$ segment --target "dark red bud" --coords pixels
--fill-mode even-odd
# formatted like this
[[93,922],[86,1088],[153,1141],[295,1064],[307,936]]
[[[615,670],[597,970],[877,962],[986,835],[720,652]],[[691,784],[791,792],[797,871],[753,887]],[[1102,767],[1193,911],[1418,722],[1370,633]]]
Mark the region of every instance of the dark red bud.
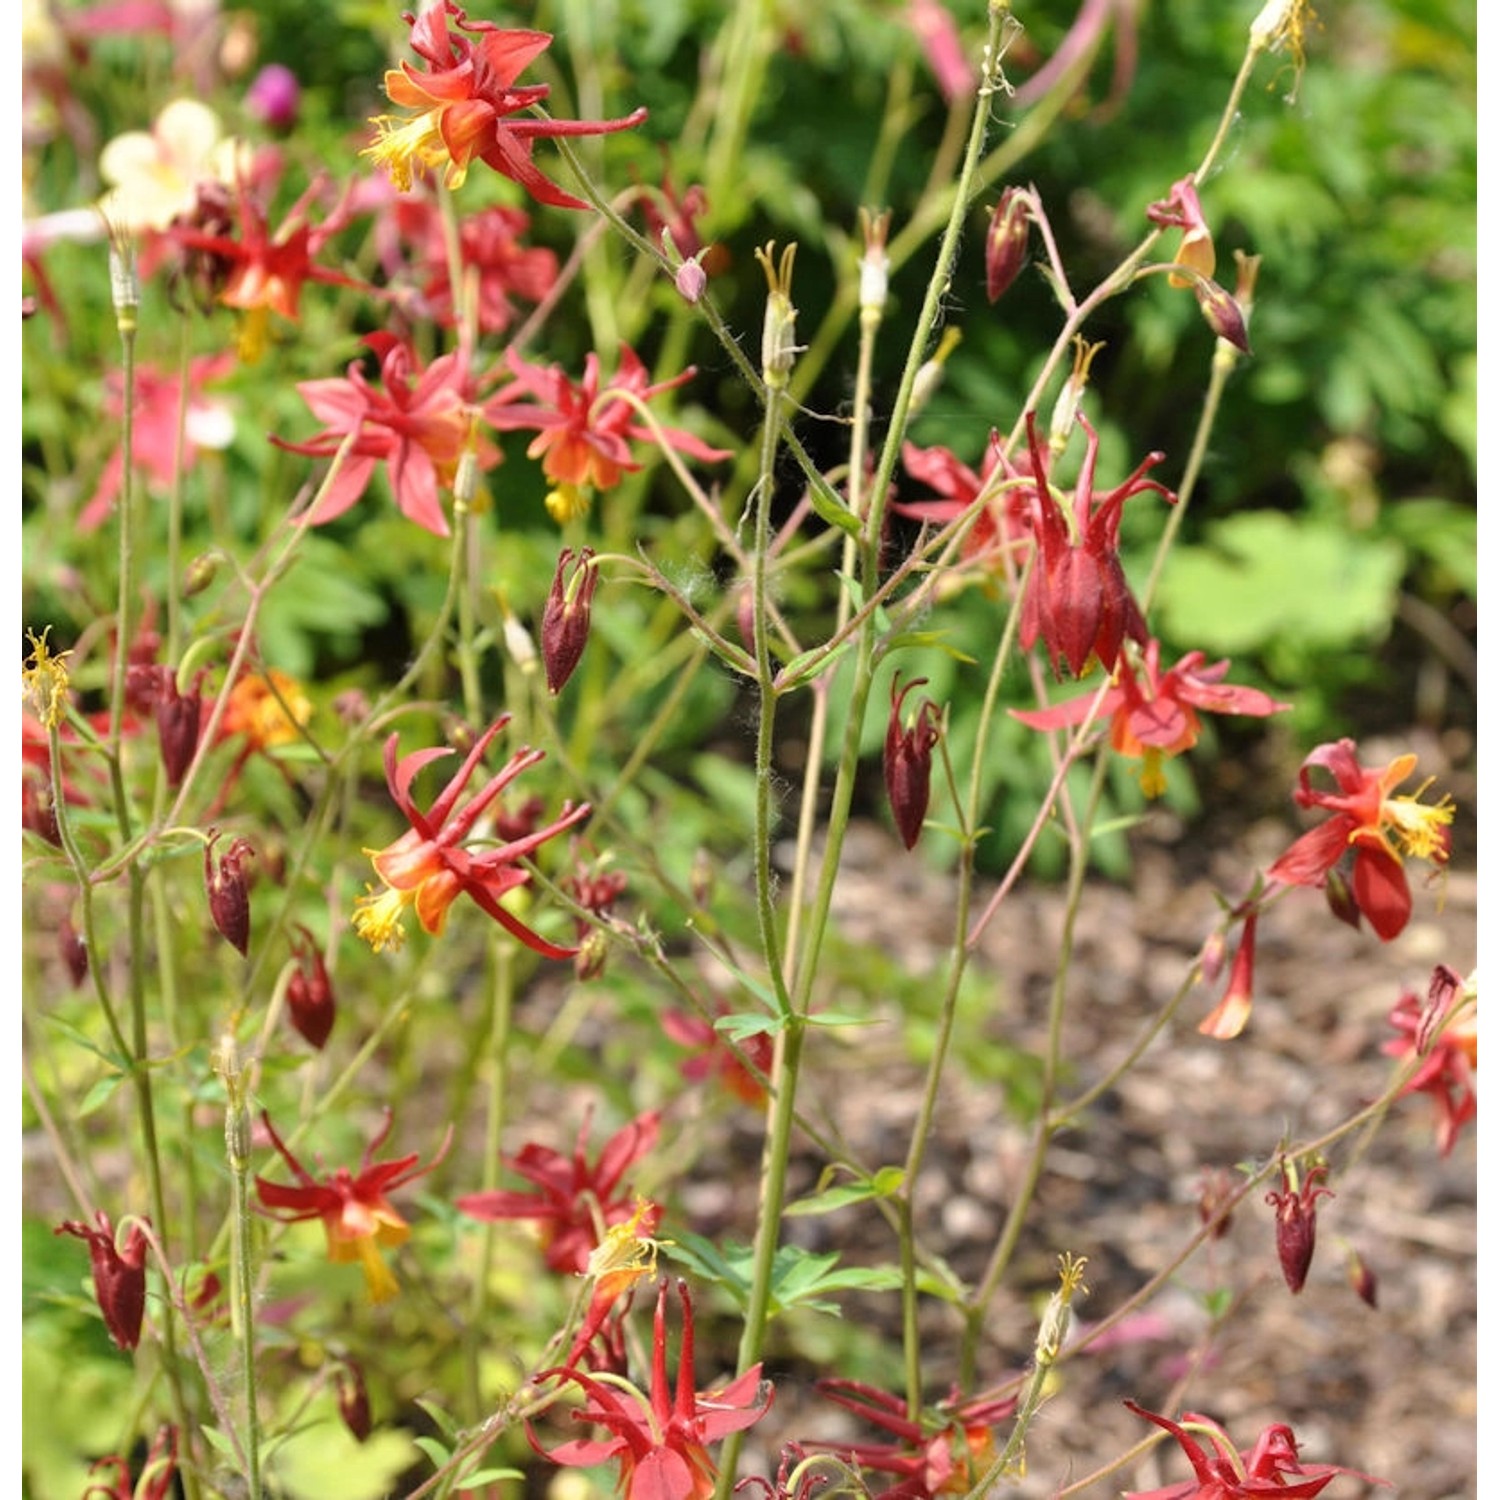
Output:
[[593,565],[594,550],[585,546],[575,555],[571,547],[562,550],[544,611],[541,626],[541,648],[548,689],[554,695],[560,691],[575,669],[588,639],[592,598],[598,582],[598,571]]
[[575,976],[581,983],[597,978],[605,969],[609,951],[608,940],[603,932],[592,927],[584,934],[574,956]]
[[1278,1257],[1287,1285],[1293,1294],[1299,1293],[1304,1285],[1315,1249],[1317,1197],[1332,1196],[1332,1191],[1319,1185],[1328,1168],[1320,1163],[1309,1168],[1300,1189],[1293,1189],[1291,1173],[1286,1165],[1282,1165],[1282,1191],[1267,1194],[1266,1202],[1276,1208],[1276,1242]]
[[1230,344],[1241,353],[1247,355],[1251,353],[1244,316],[1237,302],[1218,282],[1206,279],[1196,284],[1195,294],[1204,317],[1215,334]]
[[175,674],[163,669],[154,704],[162,761],[169,786],[175,788],[180,785],[198,747],[202,703],[201,676],[185,696],[178,692]]
[[117,1248],[114,1229],[107,1214],[101,1210],[96,1213],[97,1230],[79,1221],[67,1221],[57,1226],[55,1234],[68,1234],[84,1239],[89,1246],[96,1297],[111,1337],[120,1350],[133,1350],[140,1342],[146,1291],[145,1265],[148,1243],[143,1229],[136,1223],[130,1227],[123,1252]]
[[294,1027],[315,1050],[322,1050],[331,1032],[336,1012],[335,1000],[322,954],[307,929],[299,926],[300,939],[292,940],[292,947],[298,966],[288,980],[286,995],[289,1019]]
[[1234,1178],[1225,1168],[1204,1172],[1199,1184],[1198,1213],[1202,1225],[1209,1226],[1209,1239],[1220,1239],[1226,1234],[1230,1226],[1232,1214],[1224,1211],[1226,1205],[1233,1200],[1235,1189]]
[[1031,216],[1030,198],[1020,189],[1010,187],[1003,191],[994,209],[986,239],[986,291],[989,302],[993,304],[1008,290],[1024,265],[1027,254]]
[[1378,1284],[1374,1273],[1357,1251],[1351,1248],[1349,1252],[1348,1269],[1349,1283],[1358,1296],[1373,1310],[1378,1307]]
[[87,948],[70,917],[65,916],[58,927],[58,951],[75,987],[81,986],[88,974],[89,964]]
[[34,769],[23,777],[23,801],[22,826],[57,847],[61,847],[62,842],[56,814],[53,787],[49,776],[44,770]]
[[247,875],[244,868],[244,861],[253,856],[254,849],[246,838],[235,837],[215,868],[213,852],[220,833],[213,831],[205,848],[204,871],[211,916],[217,930],[244,957],[248,951],[250,917]]
[[1337,868],[1328,870],[1324,884],[1324,894],[1331,914],[1337,919],[1357,931],[1361,928],[1361,914],[1358,904],[1348,881]]
[[338,1370],[336,1377],[337,1398],[340,1414],[347,1428],[359,1443],[363,1443],[369,1436],[372,1429],[372,1420],[367,1389],[360,1364],[348,1359]]
[[892,680],[891,708],[884,749],[884,773],[887,791],[897,829],[906,848],[911,849],[919,837],[929,801],[932,751],[939,737],[939,710],[929,699],[924,698],[910,726],[902,726],[902,707],[905,696],[913,689],[926,683],[927,678],[914,679],[902,688],[898,673]]
[[1421,1010],[1418,1025],[1413,1037],[1413,1044],[1419,1053],[1426,1053],[1433,1040],[1447,1020],[1457,1000],[1463,981],[1456,971],[1446,965],[1440,964],[1435,967],[1430,980],[1428,994]]

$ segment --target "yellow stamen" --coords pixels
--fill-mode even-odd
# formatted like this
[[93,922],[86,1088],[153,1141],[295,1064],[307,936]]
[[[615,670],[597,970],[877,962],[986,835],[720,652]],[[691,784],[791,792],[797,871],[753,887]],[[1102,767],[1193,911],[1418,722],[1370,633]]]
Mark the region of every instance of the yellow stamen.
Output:
[[377,954],[388,948],[399,952],[405,938],[403,919],[407,907],[414,899],[415,891],[403,891],[388,887],[379,893],[369,892],[356,901],[352,922],[356,932]]
[[399,1284],[377,1248],[373,1238],[366,1237],[358,1240],[358,1251],[371,1301],[375,1303],[382,1303],[393,1299],[399,1293]]
[[1167,783],[1163,768],[1163,753],[1158,747],[1146,747],[1143,752],[1143,761],[1140,777],[1140,784],[1143,795],[1149,799],[1160,797],[1166,790]]
[[[447,149],[438,127],[441,111],[434,109],[413,117],[379,116],[371,120],[377,131],[377,140],[359,153],[370,157],[376,165],[387,171],[397,189],[403,192],[410,191],[414,174],[422,175],[449,160]],[[461,185],[464,172],[458,163],[451,163],[446,184],[452,188]]]
[[1402,854],[1416,858],[1444,862],[1447,856],[1447,840],[1443,831],[1453,822],[1455,809],[1451,797],[1444,796],[1438,804],[1428,805],[1418,801],[1426,785],[1416,793],[1388,799],[1383,803],[1382,820]]
[[49,626],[39,637],[28,632],[32,653],[22,671],[23,687],[33,712],[47,729],[57,728],[67,712],[69,676],[65,663],[71,652],[65,651],[54,656],[50,653],[48,645]]

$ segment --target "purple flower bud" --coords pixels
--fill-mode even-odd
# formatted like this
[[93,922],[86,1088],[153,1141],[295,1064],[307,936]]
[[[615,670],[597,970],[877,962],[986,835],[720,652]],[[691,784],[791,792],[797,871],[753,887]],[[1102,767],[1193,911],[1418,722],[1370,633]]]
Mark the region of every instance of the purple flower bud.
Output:
[[1213,331],[1242,354],[1249,355],[1251,351],[1244,316],[1234,297],[1216,282],[1206,278],[1196,286],[1195,294],[1204,317]]
[[246,106],[251,115],[270,129],[288,131],[296,124],[300,106],[300,85],[294,73],[282,64],[272,63],[263,68],[252,82],[246,96]]
[[217,930],[243,957],[248,953],[249,919],[248,880],[243,862],[254,854],[253,848],[247,839],[235,836],[215,869],[212,851],[221,834],[213,830],[204,851],[204,871],[211,916]]
[[891,705],[884,750],[884,773],[888,795],[898,832],[906,848],[913,848],[919,836],[929,801],[932,750],[940,736],[939,711],[930,699],[924,699],[910,725],[902,725],[902,707],[905,696],[913,689],[926,683],[926,678],[914,679],[902,688],[898,672],[892,681]]
[[65,916],[58,927],[58,950],[72,982],[75,987],[81,986],[88,974],[89,964],[87,948],[70,916]]
[[175,673],[162,668],[154,705],[162,761],[169,787],[178,788],[198,748],[202,702],[201,689],[202,673],[186,695],[179,694]]
[[1022,190],[1012,187],[1004,189],[994,209],[986,238],[986,289],[988,300],[993,304],[1008,290],[1025,263],[1028,248],[1031,213],[1030,200]]
[[352,1360],[346,1360],[338,1369],[336,1377],[336,1389],[339,1411],[345,1425],[358,1442],[364,1443],[373,1429],[367,1388],[360,1365]]
[[562,550],[544,612],[541,627],[541,648],[548,689],[554,696],[560,691],[575,669],[588,639],[592,598],[598,582],[597,569],[593,566],[594,550],[586,547],[578,551],[576,564],[572,548]]
[[695,258],[683,262],[677,269],[674,280],[675,287],[679,295],[690,304],[696,304],[702,296],[707,284],[707,274],[699,260]]
[[1300,1292],[1305,1282],[1314,1252],[1316,1231],[1316,1201],[1319,1196],[1333,1196],[1332,1191],[1319,1184],[1328,1171],[1326,1164],[1319,1163],[1309,1168],[1300,1188],[1294,1187],[1295,1171],[1282,1162],[1282,1189],[1267,1194],[1266,1202],[1276,1208],[1276,1241],[1278,1256],[1286,1283],[1293,1294]]
[[297,930],[301,936],[292,940],[292,949],[299,968],[288,979],[286,994],[289,1018],[293,1026],[315,1050],[322,1050],[331,1032],[336,1012],[334,996],[324,960],[310,932],[299,925]]

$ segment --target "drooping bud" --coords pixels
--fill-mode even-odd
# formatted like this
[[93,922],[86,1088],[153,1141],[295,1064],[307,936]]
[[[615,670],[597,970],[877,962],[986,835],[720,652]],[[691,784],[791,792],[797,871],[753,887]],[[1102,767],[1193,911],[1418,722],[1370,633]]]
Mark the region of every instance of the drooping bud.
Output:
[[212,548],[193,559],[184,572],[181,597],[187,599],[194,597],[209,588],[216,578],[225,555],[218,548]]
[[1255,947],[1258,921],[1258,909],[1253,909],[1245,919],[1240,944],[1233,961],[1225,994],[1217,1006],[1198,1026],[1200,1034],[1227,1041],[1238,1036],[1248,1021],[1253,1001]]
[[1347,878],[1335,867],[1328,870],[1324,884],[1324,894],[1329,910],[1334,917],[1357,931],[1361,930],[1362,916]]
[[932,751],[940,735],[940,712],[930,699],[924,699],[910,723],[902,724],[903,701],[909,692],[927,682],[925,678],[913,679],[902,688],[899,673],[892,679],[891,704],[884,750],[884,774],[888,796],[898,832],[906,848],[913,848],[920,834],[929,801]]
[[297,931],[301,935],[290,943],[298,966],[288,979],[286,993],[289,1018],[293,1026],[315,1050],[322,1050],[331,1032],[336,1013],[335,999],[323,957],[311,933],[299,924]]
[[584,547],[576,555],[570,547],[561,552],[541,624],[541,651],[549,693],[556,695],[575,670],[588,639],[592,598],[598,583],[598,572],[593,563],[594,550]]
[[210,835],[204,854],[204,871],[211,916],[217,930],[244,957],[248,951],[250,914],[249,910],[248,879],[243,862],[254,854],[253,846],[243,837],[234,837],[215,868],[213,851],[220,834],[216,829]]
[[120,1350],[133,1350],[140,1342],[146,1289],[145,1266],[148,1242],[140,1224],[131,1224],[123,1250],[117,1247],[114,1228],[107,1214],[101,1209],[96,1213],[97,1229],[78,1221],[66,1221],[55,1228],[55,1234],[69,1234],[85,1240],[89,1246],[96,1297],[111,1337]]
[[1234,1198],[1235,1184],[1231,1175],[1224,1167],[1203,1172],[1199,1182],[1197,1209],[1200,1221],[1208,1230],[1209,1239],[1221,1239],[1230,1227],[1232,1216],[1225,1208]]
[[1212,984],[1216,982],[1221,975],[1228,953],[1227,939],[1222,931],[1216,930],[1206,938],[1200,952],[1198,962],[1199,975],[1204,982]]
[[695,305],[702,297],[706,288],[708,277],[699,257],[683,261],[674,275],[674,286],[679,295],[690,305]]
[[199,676],[187,694],[179,694],[175,673],[162,669],[154,705],[162,763],[169,787],[178,788],[198,748],[202,702],[201,685],[203,674]]
[[69,915],[64,917],[58,927],[58,951],[75,987],[81,986],[88,974],[89,964],[87,947]]
[[1235,300],[1221,285],[1206,278],[1196,284],[1195,295],[1206,322],[1217,336],[1243,355],[1252,354],[1244,317]]
[[797,246],[795,242],[784,247],[779,263],[774,260],[775,242],[771,241],[763,248],[756,248],[755,257],[764,269],[768,284],[768,294],[763,323],[762,355],[762,378],[770,390],[785,390],[798,350],[795,341],[795,324],[797,313],[790,296],[792,274]]
[[1357,1250],[1350,1246],[1348,1250],[1347,1274],[1350,1285],[1360,1299],[1373,1309],[1378,1308],[1378,1283],[1375,1274]]
[[287,66],[272,62],[260,70],[247,91],[245,102],[248,112],[268,128],[279,131],[288,131],[296,124],[300,106],[300,86],[296,76]]
[[1276,1244],[1278,1257],[1286,1283],[1293,1294],[1299,1293],[1304,1285],[1315,1249],[1317,1200],[1321,1196],[1332,1196],[1332,1190],[1320,1185],[1329,1168],[1320,1161],[1309,1168],[1303,1181],[1298,1188],[1296,1167],[1282,1161],[1282,1190],[1268,1193],[1265,1200],[1276,1209]]
[[995,206],[987,234],[985,253],[987,298],[992,305],[1008,290],[1025,264],[1029,242],[1029,233],[1032,214],[1031,199],[1028,193],[1019,188],[1007,187],[1002,193]]
[[341,1418],[358,1443],[364,1443],[372,1431],[372,1423],[368,1393],[361,1366],[353,1359],[345,1359],[338,1368],[335,1378],[337,1400]]

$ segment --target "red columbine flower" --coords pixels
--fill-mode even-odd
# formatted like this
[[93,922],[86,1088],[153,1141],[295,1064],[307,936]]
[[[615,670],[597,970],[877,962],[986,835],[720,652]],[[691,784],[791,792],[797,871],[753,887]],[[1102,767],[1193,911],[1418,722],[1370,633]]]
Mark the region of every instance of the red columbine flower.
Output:
[[624,1126],[605,1144],[594,1163],[588,1160],[587,1149],[592,1113],[586,1113],[571,1158],[547,1146],[529,1142],[514,1156],[502,1156],[503,1164],[535,1186],[531,1191],[493,1190],[464,1195],[456,1200],[457,1207],[472,1218],[484,1221],[520,1219],[537,1221],[548,1266],[561,1273],[582,1274],[589,1270],[590,1257],[612,1227],[629,1221],[636,1203],[631,1192],[620,1184],[628,1168],[654,1148],[659,1135],[660,1111],[646,1111]]
[[1028,246],[1030,226],[1033,213],[1033,200],[1029,193],[1014,187],[1006,187],[997,201],[986,237],[986,290],[989,303],[995,303],[1013,283],[1024,264]]
[[383,1302],[397,1295],[398,1283],[377,1248],[399,1246],[409,1238],[409,1225],[388,1201],[386,1193],[434,1170],[447,1153],[452,1134],[451,1127],[433,1160],[419,1167],[417,1153],[379,1164],[371,1160],[390,1132],[393,1118],[388,1108],[381,1128],[365,1150],[357,1177],[342,1167],[320,1182],[311,1176],[286,1147],[264,1111],[261,1118],[273,1144],[298,1181],[294,1186],[275,1184],[257,1175],[254,1182],[262,1206],[271,1216],[287,1223],[321,1219],[326,1234],[329,1260],[340,1263],[360,1261],[372,1301]]
[[[606,490],[618,485],[624,474],[642,467],[632,454],[630,441],[654,441],[656,435],[622,393],[644,402],[693,378],[692,366],[670,380],[651,384],[640,358],[627,346],[621,345],[617,372],[602,388],[598,355],[589,352],[582,381],[576,384],[558,366],[542,367],[530,364],[511,350],[506,358],[516,379],[493,396],[484,409],[487,418],[499,431],[534,430],[538,433],[527,449],[528,456],[542,459],[542,472],[558,486],[548,498],[548,509],[561,522],[587,508],[586,488]],[[726,450],[714,449],[680,428],[661,427],[661,438],[676,450],[700,461],[716,461],[730,456]]]
[[299,444],[275,437],[271,441],[288,451],[326,458],[337,452],[351,432],[358,434],[336,477],[311,516],[312,524],[323,524],[346,512],[363,495],[377,463],[385,462],[396,503],[403,514],[437,536],[448,536],[449,529],[439,497],[440,487],[451,487],[461,457],[472,451],[481,470],[493,468],[500,460],[499,450],[479,433],[467,360],[460,351],[441,356],[424,369],[418,356],[393,334],[376,331],[362,340],[379,356],[382,389],[372,388],[355,360],[344,377],[302,382],[296,387],[316,417],[326,424],[322,432]]
[[[399,190],[409,190],[414,176],[442,167],[447,188],[459,188],[476,157],[523,187],[538,201],[560,207],[583,208],[589,206],[544,176],[531,160],[535,138],[599,135],[634,127],[647,117],[643,106],[628,116],[605,121],[561,121],[531,117],[530,110],[548,97],[548,85],[515,86],[515,79],[551,44],[552,35],[541,31],[502,29],[489,22],[471,22],[454,0],[433,0],[418,17],[405,16],[412,28],[411,47],[428,66],[420,71],[407,62],[385,74],[385,90],[394,104],[417,112],[413,115],[376,117],[377,140],[363,152],[388,172]],[[449,32],[448,17],[452,16],[460,32]],[[507,118],[525,112],[521,120]]]
[[883,770],[889,800],[899,836],[907,849],[913,848],[920,834],[929,801],[932,751],[941,735],[941,712],[931,700],[924,698],[909,721],[902,722],[903,704],[907,694],[928,681],[924,678],[913,679],[902,688],[898,672],[892,677],[890,710],[883,754]]
[[870,1469],[900,1476],[901,1483],[885,1494],[908,1500],[929,1500],[939,1494],[969,1492],[996,1458],[992,1428],[1013,1415],[1017,1402],[1013,1396],[961,1399],[956,1389],[915,1420],[908,1416],[906,1400],[859,1381],[834,1378],[817,1381],[818,1389],[835,1403],[895,1435],[901,1441],[886,1444],[814,1445]]
[[[1114,686],[1105,693],[1096,710],[1097,719],[1109,721],[1111,746],[1122,755],[1144,760],[1140,784],[1146,797],[1158,797],[1166,788],[1161,762],[1195,746],[1201,729],[1197,711],[1266,716],[1292,707],[1254,689],[1221,683],[1230,666],[1228,659],[1205,667],[1203,652],[1190,652],[1164,673],[1159,668],[1160,644],[1154,638],[1145,644],[1139,677],[1127,654],[1120,657]],[[1067,702],[1040,710],[1010,712],[1024,724],[1043,731],[1082,724],[1094,707],[1096,693],[1086,693]]]
[[1437,1140],[1441,1156],[1449,1156],[1463,1126],[1478,1115],[1473,1076],[1477,1067],[1477,1014],[1473,1005],[1459,998],[1463,982],[1453,970],[1441,965],[1434,972],[1426,1002],[1411,991],[1404,992],[1386,1019],[1401,1034],[1383,1045],[1382,1052],[1406,1063],[1426,1052],[1425,1058],[1403,1089],[1401,1094],[1428,1093],[1433,1099],[1437,1117]]
[[676,1283],[684,1314],[675,1396],[667,1374],[666,1329],[667,1281],[662,1280],[654,1320],[650,1398],[619,1377],[608,1383],[565,1366],[543,1372],[537,1379],[552,1377],[576,1383],[587,1397],[583,1406],[572,1414],[575,1421],[607,1427],[610,1437],[598,1440],[576,1439],[551,1450],[541,1447],[528,1424],[528,1437],[538,1454],[562,1466],[589,1467],[616,1461],[620,1467],[619,1486],[625,1500],[706,1500],[714,1491],[717,1473],[706,1446],[731,1433],[749,1428],[764,1415],[773,1400],[770,1384],[761,1382],[759,1363],[720,1389],[700,1394],[694,1390],[694,1334],[692,1304],[685,1281]]
[[244,867],[247,859],[254,858],[254,849],[248,839],[235,836],[215,866],[214,847],[221,834],[212,829],[204,851],[204,875],[211,917],[217,930],[244,957],[248,950],[250,919],[247,874]]
[[544,610],[540,630],[541,650],[548,689],[554,696],[561,690],[577,666],[589,636],[592,601],[599,579],[594,550],[584,546],[576,555],[571,547],[562,549]]
[[96,1297],[112,1340],[122,1350],[134,1350],[140,1341],[145,1301],[145,1263],[149,1243],[140,1224],[131,1223],[123,1249],[118,1247],[115,1230],[108,1215],[100,1209],[95,1215],[98,1228],[92,1228],[79,1221],[65,1221],[54,1230],[55,1234],[68,1234],[85,1240],[89,1247]]
[[[1431,806],[1418,801],[1428,782],[1411,795],[1393,796],[1391,791],[1410,776],[1418,763],[1415,754],[1399,755],[1383,769],[1365,768],[1357,762],[1355,741],[1345,739],[1317,747],[1303,762],[1294,798],[1300,807],[1325,809],[1333,816],[1300,838],[1269,868],[1269,880],[1319,888],[1347,850],[1353,849],[1352,897],[1383,942],[1402,932],[1411,914],[1411,897],[1403,865],[1404,855],[1428,860],[1439,870],[1447,864],[1454,807],[1449,797]],[[1317,766],[1331,773],[1338,792],[1321,791],[1313,786],[1310,773]]]
[[[1147,219],[1164,228],[1180,228],[1185,232],[1174,262],[1206,278],[1212,278],[1216,262],[1214,243],[1199,201],[1194,177],[1190,174],[1173,185],[1167,198],[1150,204],[1146,210]],[[1196,285],[1196,277],[1173,274],[1169,278],[1170,284],[1180,287]]]
[[1326,1164],[1319,1162],[1309,1167],[1299,1187],[1296,1166],[1282,1161],[1282,1189],[1267,1194],[1265,1201],[1276,1208],[1276,1240],[1278,1256],[1287,1285],[1293,1294],[1300,1292],[1305,1282],[1315,1248],[1317,1200],[1320,1196],[1332,1196],[1332,1190],[1320,1185],[1328,1170]]
[[550,958],[570,958],[576,950],[549,943],[499,904],[506,893],[528,883],[530,876],[518,863],[548,840],[589,816],[591,805],[567,806],[553,823],[477,853],[462,846],[485,811],[515,778],[545,757],[543,752],[525,747],[460,808],[458,800],[491,743],[510,720],[505,713],[480,736],[453,777],[424,814],[410,796],[411,783],[423,767],[454,752],[450,747],[427,748],[397,760],[398,735],[392,733],[385,746],[384,760],[387,783],[393,799],[412,827],[382,851],[367,851],[386,889],[359,899],[353,918],[356,931],[378,952],[387,947],[399,947],[403,939],[402,916],[412,906],[424,930],[435,936],[442,934],[450,905],[464,892],[491,917],[531,950]]
[[1217,1039],[1228,1040],[1238,1036],[1248,1021],[1252,1008],[1254,984],[1254,966],[1259,910],[1253,905],[1244,918],[1240,943],[1234,958],[1225,992],[1219,1003],[1197,1028],[1200,1033]]
[[[680,1066],[681,1077],[693,1083],[715,1077],[742,1102],[754,1106],[763,1105],[766,1095],[764,1080],[771,1074],[774,1041],[765,1031],[738,1038],[738,1053],[730,1046],[727,1036],[706,1018],[676,1009],[661,1012],[661,1029],[674,1042],[693,1051]],[[716,1015],[725,1016],[731,1014],[729,1004],[721,999],[713,1005]]]
[[1384,1481],[1340,1465],[1301,1465],[1292,1429],[1282,1423],[1265,1427],[1252,1450],[1237,1453],[1224,1429],[1205,1416],[1191,1412],[1183,1413],[1183,1423],[1206,1432],[1213,1450],[1206,1450],[1183,1425],[1128,1400],[1124,1404],[1136,1414],[1168,1431],[1179,1442],[1194,1471],[1195,1479],[1145,1492],[1131,1492],[1125,1500],[1255,1500],[1271,1496],[1312,1500],[1339,1474],[1348,1474],[1374,1484],[1385,1485]]
[[1019,639],[1027,650],[1041,638],[1057,672],[1065,661],[1075,676],[1081,676],[1092,655],[1109,671],[1114,671],[1123,641],[1128,637],[1144,647],[1147,640],[1146,624],[1130,591],[1118,554],[1119,528],[1124,501],[1138,493],[1152,489],[1170,502],[1176,497],[1157,481],[1144,478],[1146,471],[1164,458],[1160,452],[1149,455],[1126,480],[1097,500],[1093,494],[1098,435],[1081,412],[1077,417],[1087,436],[1086,452],[1069,509],[1058,501],[1047,478],[1049,462],[1037,431],[1036,414],[1029,412],[1026,421],[1036,499],[1034,526],[1038,551],[1023,605]]

